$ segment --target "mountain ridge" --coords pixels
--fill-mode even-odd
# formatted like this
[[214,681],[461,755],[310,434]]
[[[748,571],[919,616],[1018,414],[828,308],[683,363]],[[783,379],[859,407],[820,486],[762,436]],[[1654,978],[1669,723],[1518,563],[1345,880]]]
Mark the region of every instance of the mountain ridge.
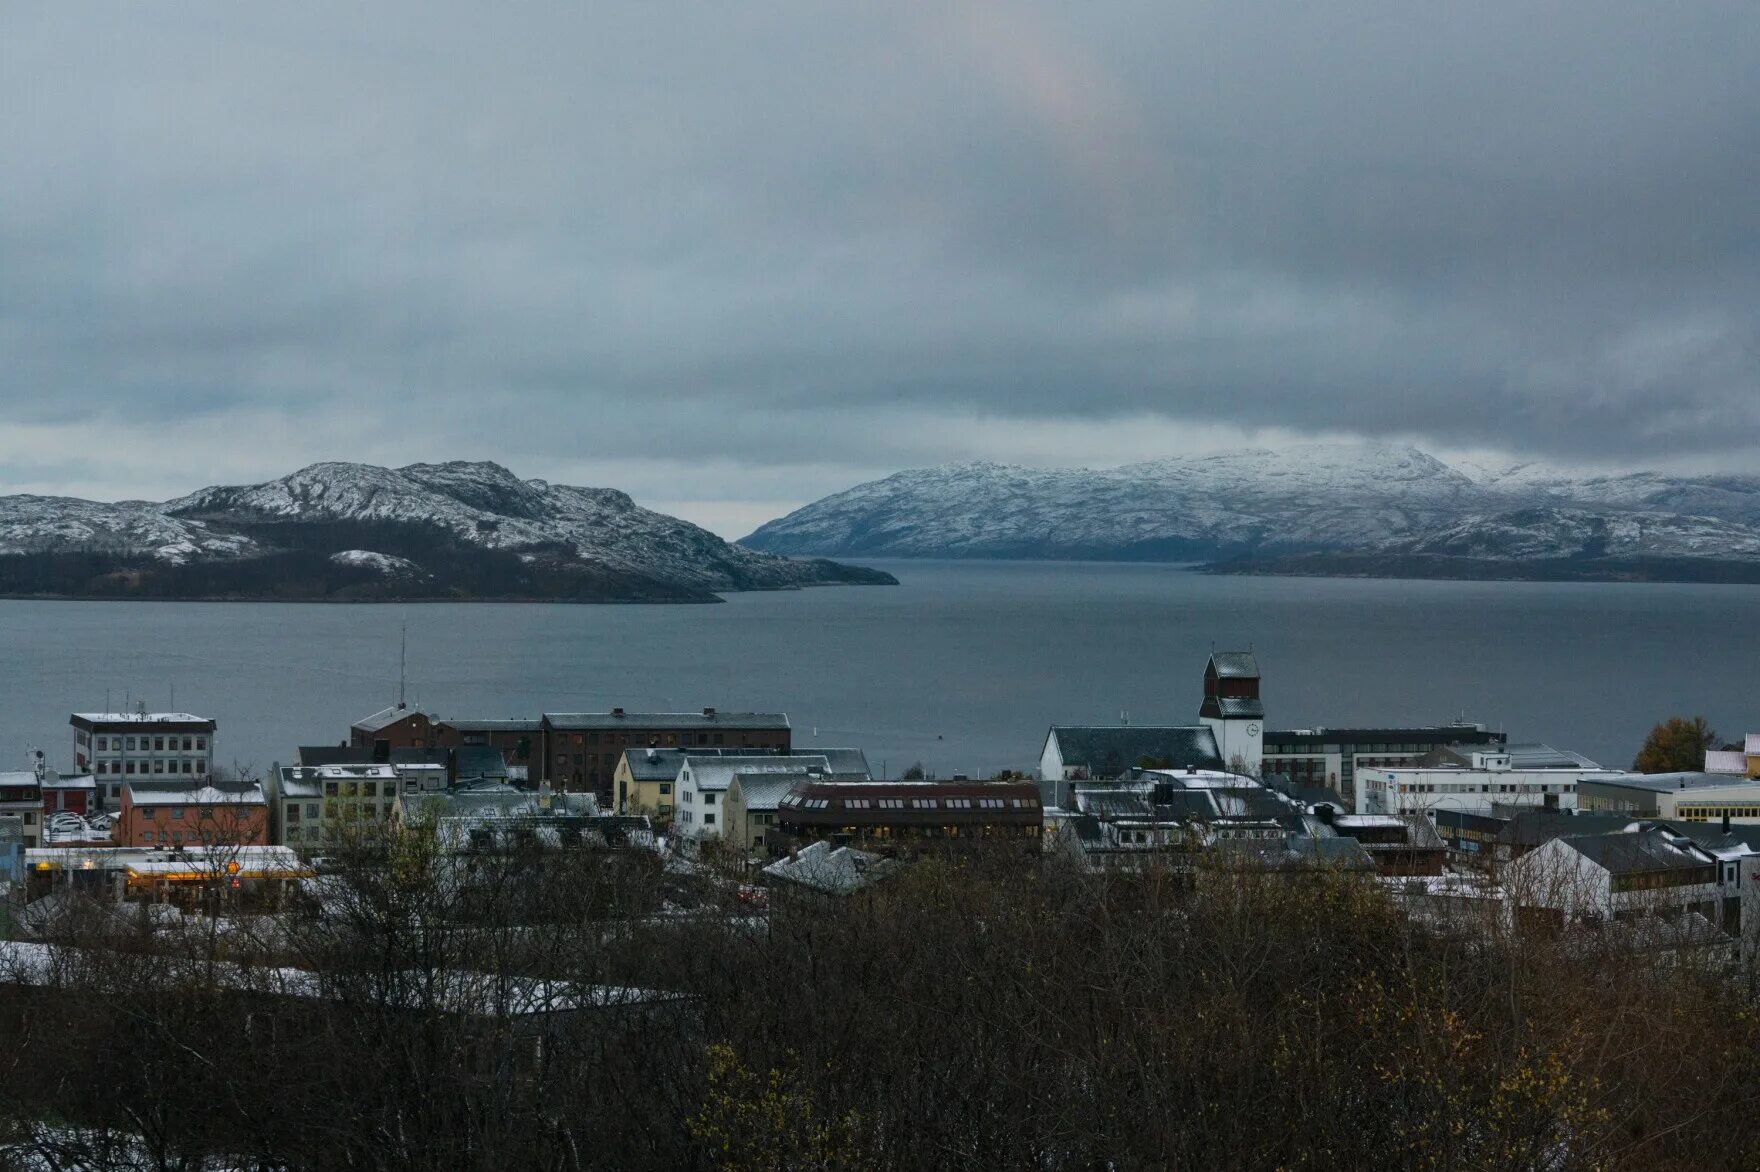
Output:
[[1497,562],[1567,560],[1575,575],[1592,574],[1595,558],[1652,565],[1664,576],[1681,558],[1760,564],[1760,477],[1729,474],[1682,476],[1645,471],[1577,477],[1533,462],[1497,466],[1450,463],[1410,445],[1319,443],[1288,448],[1170,457],[1104,469],[1043,469],[983,463],[908,470],[828,496],[758,528],[741,543],[767,552],[872,557],[1019,557],[1055,560],[1121,559],[1229,563],[1232,571],[1314,554],[1425,561],[1428,576],[1445,576],[1449,558],[1472,559],[1462,576],[1485,576]]
[[643,508],[621,491],[521,479],[500,465],[482,460],[396,467],[334,461],[311,464],[281,478],[250,485],[211,486],[166,502],[103,502],[25,495],[0,497],[0,593],[85,597],[306,597],[356,600],[428,598],[561,599],[584,601],[715,601],[719,592],[829,584],[890,582],[890,575],[820,560],[798,560],[737,546],[681,519]]

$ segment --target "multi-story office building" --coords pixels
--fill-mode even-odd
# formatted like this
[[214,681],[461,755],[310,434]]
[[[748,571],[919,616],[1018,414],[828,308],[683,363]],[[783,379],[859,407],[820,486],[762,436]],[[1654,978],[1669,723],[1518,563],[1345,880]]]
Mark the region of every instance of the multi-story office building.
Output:
[[1464,723],[1435,726],[1399,728],[1314,728],[1267,731],[1264,735],[1262,771],[1265,776],[1281,776],[1299,784],[1327,787],[1355,806],[1357,772],[1361,769],[1382,769],[1415,765],[1429,754],[1449,746],[1500,747],[1506,744],[1506,736],[1477,724]]
[[97,798],[112,812],[119,808],[124,784],[131,779],[184,780],[204,779],[213,772],[215,721],[188,713],[153,713],[142,710],[134,713],[74,713],[69,721],[74,730],[75,773],[89,773],[95,778]]

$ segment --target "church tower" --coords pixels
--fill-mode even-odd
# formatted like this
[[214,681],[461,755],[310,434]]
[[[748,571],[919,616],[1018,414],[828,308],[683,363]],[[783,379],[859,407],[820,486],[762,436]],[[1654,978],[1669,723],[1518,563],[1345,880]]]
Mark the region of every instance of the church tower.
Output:
[[1260,695],[1260,675],[1255,656],[1250,652],[1212,652],[1204,676],[1204,696],[1199,714],[1201,722],[1212,730],[1222,760],[1232,768],[1241,765],[1250,773],[1258,775],[1262,769],[1264,708]]

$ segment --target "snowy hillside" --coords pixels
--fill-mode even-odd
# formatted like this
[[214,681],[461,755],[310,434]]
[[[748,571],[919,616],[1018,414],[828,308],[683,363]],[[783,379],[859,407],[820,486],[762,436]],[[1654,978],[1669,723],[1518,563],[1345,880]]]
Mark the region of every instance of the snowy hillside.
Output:
[[1206,560],[1345,551],[1489,558],[1683,557],[1746,560],[1760,557],[1760,477],[1675,477],[1647,472],[1608,477],[1572,477],[1531,464],[1502,468],[1453,466],[1413,447],[1371,444],[1315,444],[1280,450],[1251,450],[1213,456],[1177,457],[1103,470],[1044,470],[992,464],[967,464],[903,472],[823,499],[757,529],[743,544],[770,552],[848,556],[1090,558]]
[[[163,504],[132,502],[113,504],[44,497],[0,497],[0,556],[13,555],[9,572],[23,580],[44,573],[45,558],[61,558],[60,579],[73,571],[71,558],[108,583],[150,575],[160,580],[207,581],[252,593],[256,580],[279,589],[289,576],[302,579],[301,590],[326,595],[342,590],[374,596],[427,589],[454,597],[517,596],[663,600],[712,597],[714,592],[890,580],[884,575],[819,560],[799,561],[735,546],[692,524],[639,507],[623,492],[521,480],[497,464],[455,462],[393,469],[350,463],[320,463],[265,484],[209,488]],[[0,589],[21,592],[20,584],[0,582]]]

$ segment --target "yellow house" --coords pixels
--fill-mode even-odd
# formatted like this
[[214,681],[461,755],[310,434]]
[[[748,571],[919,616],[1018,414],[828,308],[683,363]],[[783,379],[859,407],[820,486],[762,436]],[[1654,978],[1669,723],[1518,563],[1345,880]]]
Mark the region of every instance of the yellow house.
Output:
[[735,774],[729,783],[723,803],[725,823],[724,838],[731,843],[737,843],[743,849],[758,853],[763,852],[766,832],[775,821],[779,802],[803,776],[794,773],[755,772]]
[[614,808],[618,814],[647,815],[658,823],[670,822],[674,815],[676,782],[686,754],[678,748],[627,748],[620,756],[613,778]]

